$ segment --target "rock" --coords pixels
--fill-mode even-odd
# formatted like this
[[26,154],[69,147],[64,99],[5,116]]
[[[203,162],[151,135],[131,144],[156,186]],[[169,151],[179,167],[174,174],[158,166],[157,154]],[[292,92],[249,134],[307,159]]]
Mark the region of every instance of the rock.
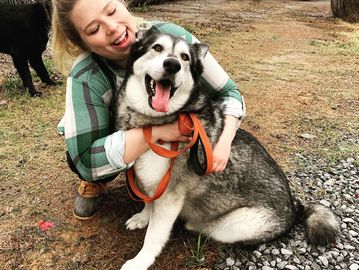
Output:
[[298,257],[294,257],[293,260],[294,263],[295,261],[295,264],[299,265],[301,262],[299,258]]
[[336,183],[336,179],[332,178],[324,182],[324,185],[327,186],[332,186]]
[[322,256],[319,256],[318,259],[322,262],[323,266],[327,267],[329,263],[326,257]]
[[253,252],[253,256],[254,254],[255,258],[259,259],[260,257],[261,259],[262,253],[256,250]]
[[[242,261],[241,265],[234,264],[240,269],[261,270],[277,269],[281,270],[285,269],[290,270],[323,270],[327,269],[348,270],[359,270],[359,262],[357,259],[357,248],[359,241],[359,209],[356,204],[356,201],[359,197],[359,167],[357,163],[359,160],[359,155],[352,160],[346,159],[337,163],[330,163],[323,159],[310,157],[303,154],[295,154],[302,169],[287,173],[290,182],[295,183],[295,188],[299,191],[296,197],[304,196],[300,199],[310,202],[319,203],[333,210],[337,217],[341,217],[340,228],[340,234],[334,246],[320,247],[309,244],[305,241],[305,236],[303,225],[296,226],[286,235],[279,239],[272,242],[260,245],[246,256],[238,258],[231,259],[237,262]],[[215,265],[215,270],[234,269],[233,266],[227,265],[224,257],[220,264]],[[359,139],[356,140],[359,146]]]
[[281,250],[281,254],[286,255],[292,255],[293,253],[293,252],[287,249],[283,248]]
[[284,269],[287,263],[288,262],[283,261],[278,263],[277,264],[277,268],[281,270]]
[[292,265],[286,265],[284,269],[293,270],[299,270],[296,266]]
[[270,252],[275,256],[276,256],[280,254],[280,251],[278,249],[274,249]]
[[307,133],[302,133],[304,134],[300,134],[299,137],[304,138],[302,139],[312,140],[318,137],[315,137],[317,136]]
[[230,257],[226,259],[226,265],[229,266],[233,266],[235,262],[236,261],[232,258]]
[[351,245],[347,244],[345,244],[344,247],[344,249],[349,250],[355,250],[355,247]]

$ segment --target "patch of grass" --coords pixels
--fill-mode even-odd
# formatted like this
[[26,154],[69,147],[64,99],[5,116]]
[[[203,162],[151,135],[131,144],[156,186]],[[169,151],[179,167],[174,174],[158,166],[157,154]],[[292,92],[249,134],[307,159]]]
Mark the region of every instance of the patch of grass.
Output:
[[351,56],[358,55],[359,51],[359,43],[351,41],[346,42],[330,41],[314,40],[310,40],[310,45],[318,47],[324,52],[330,54],[338,55]]
[[43,61],[45,66],[47,70],[50,74],[52,73],[56,73],[56,70],[53,60],[49,58],[44,58]]
[[4,90],[2,92],[4,93],[7,98],[13,98],[20,95],[24,95],[25,94],[25,90],[24,88],[20,77],[16,75],[13,75],[6,77],[3,84],[0,89]]
[[272,35],[272,40],[276,41],[277,40],[279,39],[279,36],[277,35]]
[[68,270],[73,270],[82,269],[81,264],[81,263],[77,261],[74,261],[70,260],[72,261],[67,261],[65,264],[65,268]]
[[[55,66],[52,60],[48,58],[43,58],[43,62],[49,74],[56,73]],[[37,73],[36,72],[31,66],[30,68],[30,72],[32,76],[33,80],[37,82],[41,80]]]
[[144,13],[148,11],[148,9],[147,2],[142,3],[138,4],[138,6],[133,8],[134,10],[135,11],[140,13]]
[[332,119],[325,117],[320,117],[318,118],[306,119],[304,118],[299,120],[301,124],[301,131],[305,131],[316,136],[316,139],[310,140],[300,139],[303,143],[303,145],[307,144],[306,151],[312,154],[323,157],[333,162],[337,162],[342,159],[355,156],[359,153],[359,145],[355,142],[347,139],[350,138],[356,139],[359,135],[359,127],[348,123],[347,121],[342,121],[342,119]]
[[196,246],[195,249],[193,249],[191,248],[192,259],[193,259],[192,263],[197,266],[199,266],[203,265],[206,261],[206,249],[208,242],[208,238],[203,239],[202,234],[199,234],[197,238]]
[[346,159],[349,157],[352,157],[359,153],[359,145],[344,141],[343,141],[336,144],[332,144],[335,146],[333,147],[329,147],[323,148],[322,152],[321,152],[323,156],[326,156],[328,160],[332,160],[334,162],[338,162],[339,160]]
[[314,39],[310,40],[309,45],[317,47],[324,53],[333,55],[356,56],[359,54],[359,31],[354,31],[353,29],[353,32],[347,32],[339,33],[344,37],[343,40],[335,39],[337,40],[320,40]]

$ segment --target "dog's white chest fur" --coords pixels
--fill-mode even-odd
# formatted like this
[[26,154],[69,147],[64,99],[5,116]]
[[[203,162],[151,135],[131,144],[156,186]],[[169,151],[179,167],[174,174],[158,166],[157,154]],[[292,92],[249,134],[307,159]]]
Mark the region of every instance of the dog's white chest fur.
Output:
[[[136,175],[142,183],[145,190],[148,195],[152,196],[162,178],[165,174],[169,167],[170,159],[162,157],[158,155],[151,150],[148,150],[137,159],[134,165]],[[170,148],[168,143],[161,145],[168,149]]]

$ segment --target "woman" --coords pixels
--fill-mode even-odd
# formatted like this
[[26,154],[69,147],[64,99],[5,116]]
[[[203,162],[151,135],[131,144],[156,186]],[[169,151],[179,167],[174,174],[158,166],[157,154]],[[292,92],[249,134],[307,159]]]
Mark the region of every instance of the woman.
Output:
[[[138,30],[136,19],[129,13],[124,2],[120,0],[55,0],[53,16],[53,45],[55,64],[64,72],[68,58],[77,57],[72,67],[67,81],[66,102],[66,111],[63,119],[65,139],[68,150],[67,156],[70,167],[82,180],[75,200],[74,211],[75,216],[80,219],[89,219],[95,214],[99,201],[99,195],[105,191],[105,183],[115,178],[119,172],[128,169],[137,158],[149,148],[144,139],[142,129],[112,132],[110,122],[110,108],[116,87],[120,86],[125,73],[126,64],[131,46],[135,40],[135,35]],[[229,157],[231,145],[240,121],[244,114],[242,98],[236,86],[209,52],[205,58],[203,78],[214,99],[219,99],[223,100],[225,119],[225,126],[223,132],[214,148],[214,157],[213,166],[214,172],[222,172],[226,166]],[[180,134],[176,122],[168,125],[153,127],[153,141],[186,141],[190,139]],[[185,37],[190,43],[199,42],[193,36],[184,29],[173,24],[157,22],[148,22],[155,30]]]

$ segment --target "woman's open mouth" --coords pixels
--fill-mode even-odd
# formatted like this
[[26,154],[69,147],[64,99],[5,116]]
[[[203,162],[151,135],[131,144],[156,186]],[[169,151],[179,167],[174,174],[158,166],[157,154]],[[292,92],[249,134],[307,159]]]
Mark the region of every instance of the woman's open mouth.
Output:
[[127,28],[126,28],[122,35],[115,40],[113,41],[111,45],[113,46],[120,47],[124,45],[128,40],[128,36],[129,37]]

